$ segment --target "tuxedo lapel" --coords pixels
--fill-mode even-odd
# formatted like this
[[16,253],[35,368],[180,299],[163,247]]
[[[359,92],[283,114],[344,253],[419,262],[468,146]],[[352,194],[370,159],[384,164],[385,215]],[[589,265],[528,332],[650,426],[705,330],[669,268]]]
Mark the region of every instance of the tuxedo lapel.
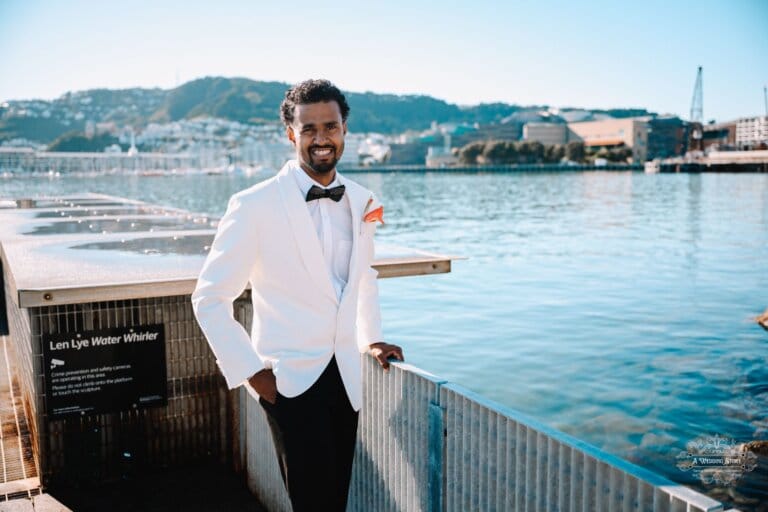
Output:
[[303,261],[315,285],[331,298],[334,302],[339,303],[324,262],[324,258],[321,245],[305,202],[291,173],[291,164],[286,164],[277,176],[277,181],[284,206]]
[[348,284],[345,288],[345,291],[351,287],[349,285],[356,282],[360,270],[359,259],[356,254],[360,249],[360,237],[363,215],[363,211],[371,194],[361,187],[349,182],[340,175],[340,182],[345,185],[345,192],[348,196],[351,209],[353,243],[351,251],[349,272],[348,277]]

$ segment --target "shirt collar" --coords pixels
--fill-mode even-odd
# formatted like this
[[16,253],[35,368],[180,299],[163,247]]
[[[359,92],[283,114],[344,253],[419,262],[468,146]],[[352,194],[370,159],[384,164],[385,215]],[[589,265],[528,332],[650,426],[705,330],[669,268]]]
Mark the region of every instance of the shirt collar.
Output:
[[296,180],[296,182],[303,196],[306,197],[307,194],[310,188],[314,185],[324,189],[337,186],[343,183],[343,182],[337,169],[336,171],[334,179],[327,187],[317,182],[307,174],[294,159],[292,167],[293,174]]

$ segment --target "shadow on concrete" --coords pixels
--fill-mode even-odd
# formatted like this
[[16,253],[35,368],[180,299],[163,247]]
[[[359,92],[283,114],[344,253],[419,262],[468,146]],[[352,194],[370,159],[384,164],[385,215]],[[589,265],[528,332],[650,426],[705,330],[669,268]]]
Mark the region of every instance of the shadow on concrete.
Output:
[[96,486],[63,486],[46,488],[46,492],[75,512],[102,512],[107,510],[115,512],[141,511],[146,512],[176,511],[195,512],[267,512],[248,490],[244,478],[223,466],[208,464],[134,475],[121,480]]

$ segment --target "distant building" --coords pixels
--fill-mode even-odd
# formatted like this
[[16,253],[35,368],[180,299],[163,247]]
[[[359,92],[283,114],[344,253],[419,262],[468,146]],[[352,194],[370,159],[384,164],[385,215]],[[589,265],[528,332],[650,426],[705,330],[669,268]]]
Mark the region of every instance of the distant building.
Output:
[[427,151],[426,160],[426,166],[430,168],[436,168],[452,166],[459,163],[457,156],[452,153],[450,149],[442,146],[430,146]]
[[278,170],[286,161],[292,157],[294,153],[293,146],[289,144],[284,137],[268,136],[258,138],[250,137],[245,137],[235,152],[235,158],[236,162],[251,166],[256,165],[261,165]]
[[199,160],[192,154],[140,153],[136,154],[103,152],[99,153],[89,152],[57,152],[37,151],[27,148],[0,148],[0,172],[41,174],[54,173],[99,173],[117,170],[130,171],[174,170],[179,169],[199,168]]
[[581,122],[594,120],[594,115],[591,111],[582,109],[566,109],[550,108],[550,112],[555,115],[557,115],[569,123],[576,122]]
[[339,161],[339,165],[343,167],[354,167],[360,164],[359,152],[360,146],[365,142],[365,135],[357,133],[347,133],[344,140],[344,150],[340,160]]
[[647,124],[647,150],[646,159],[651,160],[658,158],[668,158],[684,155],[688,149],[689,131],[689,124],[685,121],[675,116],[665,116],[650,119]]
[[741,118],[736,123],[736,128],[735,143],[738,149],[754,149],[759,147],[764,144],[768,145],[768,116],[757,116],[759,117]]
[[390,149],[390,155],[388,159],[388,163],[394,165],[424,165],[425,160],[430,144],[426,142],[416,141],[412,142],[391,144]]
[[523,127],[523,140],[528,141],[536,141],[546,145],[558,145],[565,144],[567,140],[568,129],[566,124],[554,123],[528,122]]
[[732,148],[736,148],[736,127],[737,125],[735,121],[709,124],[703,126],[703,134],[702,143],[704,151]]
[[647,159],[648,137],[648,129],[649,117],[635,118],[608,119],[604,120],[572,123],[568,124],[567,141],[583,141],[586,148],[598,148],[627,147],[632,149],[632,157],[634,162],[643,162]]
[[342,168],[349,167],[365,166],[386,163],[391,153],[390,146],[385,136],[378,134],[370,134],[348,133],[345,139],[345,146],[344,151],[339,163]]
[[523,124],[517,123],[507,123],[503,124],[496,124],[480,125],[473,131],[452,136],[453,147],[461,147],[475,141],[500,140],[508,140],[515,141],[519,140],[522,135],[522,130]]
[[382,134],[370,134],[358,148],[358,155],[361,165],[371,165],[387,163],[391,155],[391,146],[388,139]]
[[451,136],[447,134],[444,134],[443,146],[432,146],[428,147],[425,162],[427,167],[445,167],[455,165],[459,163],[458,157],[451,151]]
[[476,130],[478,127],[465,123],[452,123],[448,122],[444,123],[439,123],[435,121],[432,121],[430,129],[421,134],[427,134],[431,133],[439,136],[440,134],[459,135]]
[[520,110],[507,116],[501,120],[501,124],[518,124],[522,126],[527,123],[538,122],[552,122],[553,115],[549,111],[543,110]]

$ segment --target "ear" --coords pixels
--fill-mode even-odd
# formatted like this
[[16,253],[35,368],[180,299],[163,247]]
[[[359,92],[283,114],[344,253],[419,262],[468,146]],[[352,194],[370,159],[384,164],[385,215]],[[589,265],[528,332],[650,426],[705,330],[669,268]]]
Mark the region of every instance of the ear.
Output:
[[348,122],[344,121],[342,123],[343,130],[343,134],[346,135],[348,130],[347,129],[347,123]]
[[296,144],[295,135],[294,131],[292,126],[287,126],[286,129],[286,134],[291,143],[295,145]]

